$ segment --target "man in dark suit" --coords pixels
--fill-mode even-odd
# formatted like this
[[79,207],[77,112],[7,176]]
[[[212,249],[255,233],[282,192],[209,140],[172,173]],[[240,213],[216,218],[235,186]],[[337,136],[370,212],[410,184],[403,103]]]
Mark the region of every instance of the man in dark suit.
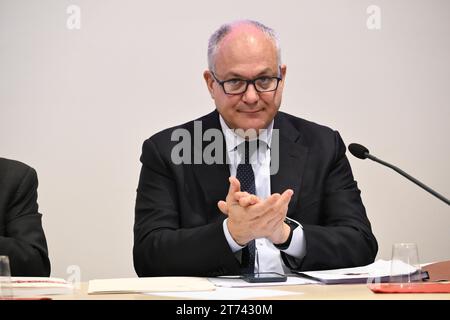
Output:
[[[134,233],[134,267],[139,276],[185,275],[196,276],[210,276],[271,271],[311,270],[359,266],[373,262],[377,251],[377,243],[372,231],[345,153],[345,146],[338,132],[279,111],[287,67],[281,63],[278,39],[272,29],[253,21],[240,21],[224,25],[211,36],[208,49],[209,70],[204,72],[205,81],[216,106],[216,110],[194,121],[159,132],[144,142],[141,159],[142,167],[137,192]],[[211,142],[218,146],[211,152]]]
[[5,255],[9,257],[11,273],[12,276],[43,276],[48,277],[50,274],[50,264],[48,256],[46,239],[42,228],[41,219],[42,215],[38,212],[37,195],[38,180],[35,170],[27,165],[17,161],[0,158],[0,255]]

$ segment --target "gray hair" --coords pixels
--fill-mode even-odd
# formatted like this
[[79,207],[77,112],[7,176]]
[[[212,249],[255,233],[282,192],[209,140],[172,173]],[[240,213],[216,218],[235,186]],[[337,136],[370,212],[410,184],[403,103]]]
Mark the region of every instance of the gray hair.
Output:
[[261,31],[273,41],[277,51],[277,62],[280,67],[281,63],[281,49],[278,36],[274,30],[257,21],[249,20],[240,20],[233,22],[224,24],[217,29],[209,38],[207,55],[208,59],[208,67],[210,71],[214,71],[215,67],[215,57],[217,53],[221,40],[228,34],[232,31],[235,26],[244,24],[248,24],[254,26]]

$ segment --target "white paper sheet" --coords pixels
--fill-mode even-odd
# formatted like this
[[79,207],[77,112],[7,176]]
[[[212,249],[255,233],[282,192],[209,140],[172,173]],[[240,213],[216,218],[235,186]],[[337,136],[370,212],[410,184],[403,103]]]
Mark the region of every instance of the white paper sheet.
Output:
[[279,286],[299,285],[308,284],[316,284],[321,282],[297,276],[288,276],[287,281],[285,282],[277,282],[255,283],[250,283],[238,278],[221,277],[209,278],[207,279],[211,282],[217,287],[244,287]]
[[221,300],[238,300],[256,298],[263,298],[276,297],[296,294],[294,295],[303,294],[300,292],[293,292],[277,290],[263,289],[239,288],[233,288],[217,287],[215,291],[203,292],[157,292],[145,293],[151,295],[189,299]]
[[[320,280],[325,283],[363,283],[371,279],[387,279],[390,275],[391,261],[388,261],[380,259],[373,263],[365,266],[352,268],[335,269],[318,271],[299,272],[300,275],[306,275]],[[401,274],[407,274],[415,271],[414,267],[403,263],[401,270]]]

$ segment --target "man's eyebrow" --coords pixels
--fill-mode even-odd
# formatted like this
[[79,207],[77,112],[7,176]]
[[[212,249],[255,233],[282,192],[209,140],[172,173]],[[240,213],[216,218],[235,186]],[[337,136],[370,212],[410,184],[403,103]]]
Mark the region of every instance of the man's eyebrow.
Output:
[[[228,79],[245,79],[248,77],[245,77],[242,75],[236,72],[229,72],[231,73],[227,73],[225,77]],[[258,77],[266,75],[272,75],[272,69],[269,68],[265,68],[257,74],[254,78],[258,78]]]

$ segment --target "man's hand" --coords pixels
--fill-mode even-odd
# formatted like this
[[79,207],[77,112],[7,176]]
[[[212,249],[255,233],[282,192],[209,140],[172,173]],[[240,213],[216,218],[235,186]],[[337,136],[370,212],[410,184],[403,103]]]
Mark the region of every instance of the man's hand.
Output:
[[[245,198],[250,195],[244,192],[240,192],[240,183],[238,179],[233,176],[229,178],[230,185],[228,193],[225,201],[219,201],[218,206],[221,211],[228,216],[228,221],[227,225],[230,233],[234,240],[241,246],[246,245],[250,241],[254,239],[249,226],[249,217],[245,211],[245,207],[239,205],[239,201],[240,197]],[[246,202],[251,202],[248,200],[243,200]]]
[[218,206],[221,211],[228,216],[228,228],[231,235],[238,244],[243,245],[256,238],[266,237],[275,244],[283,243],[287,240],[291,229],[284,222],[287,213],[288,205],[293,194],[293,191],[289,189],[280,194],[276,193],[263,200],[254,195],[240,191],[240,182],[234,177],[229,177],[230,186],[226,201],[219,201]]
[[279,205],[278,209],[282,216],[282,220],[278,224],[274,226],[273,232],[267,237],[273,244],[281,244],[287,241],[291,232],[291,228],[283,221],[285,221],[288,209],[288,205],[293,194],[292,190],[288,189],[282,194],[280,199],[276,205]]
[[[261,200],[255,195],[249,194],[248,192],[236,191],[238,192],[234,192],[234,198],[240,206],[245,207],[258,203]],[[219,209],[220,209],[223,214],[228,215],[228,206],[226,201],[219,201],[218,204]],[[240,182],[236,179],[238,183]]]

